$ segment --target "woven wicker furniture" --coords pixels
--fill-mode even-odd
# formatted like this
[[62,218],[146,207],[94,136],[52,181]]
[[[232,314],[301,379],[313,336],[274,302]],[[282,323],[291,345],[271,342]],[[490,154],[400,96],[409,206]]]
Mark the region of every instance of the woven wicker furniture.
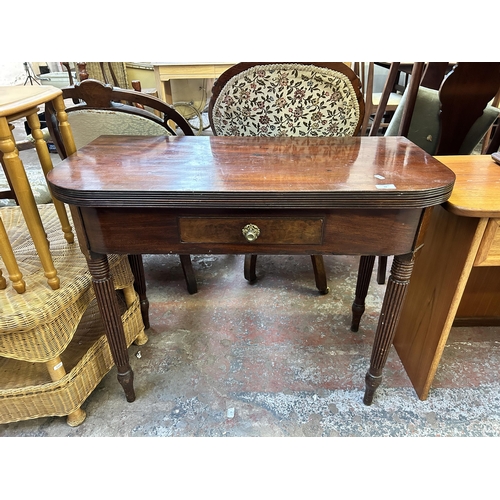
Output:
[[[45,87],[41,89],[9,88],[0,98],[0,153],[20,206],[0,208],[0,268],[8,271],[0,273],[0,423],[4,423],[44,416],[67,416],[68,424],[74,426],[83,422],[86,414],[80,407],[91,392],[113,365],[100,314],[97,307],[93,289],[85,258],[73,236],[71,219],[63,203],[37,205],[9,127],[9,121],[27,115],[36,142],[37,152],[45,174],[53,168],[45,142],[42,138],[37,116],[38,104],[54,102],[65,148],[71,153],[75,151],[72,135],[61,109],[63,104],[60,89]],[[138,343],[147,342],[138,296],[134,289],[134,277],[126,256],[112,255],[110,259],[115,288],[119,301],[127,347],[134,339]]]
[[[214,135],[231,136],[302,137],[342,137],[359,135],[363,120],[365,107],[361,90],[361,81],[349,67],[342,63],[240,63],[225,71],[214,84],[209,109],[209,119]],[[311,255],[316,285],[321,294],[325,294],[329,291],[323,255]],[[249,282],[256,281],[256,266],[257,254],[245,255],[244,275]]]
[[[52,257],[60,279],[60,287],[56,291],[48,287],[34,247],[19,207],[4,207],[0,211],[20,271],[26,284],[26,291],[20,293],[8,284],[0,292],[0,423],[47,416],[68,416],[68,425],[79,425],[85,418],[85,412],[79,408],[91,392],[113,365],[100,316],[95,306],[95,298],[85,259],[77,244],[69,244],[65,241],[54,206],[50,204],[37,206],[50,244]],[[146,341],[138,297],[133,288],[134,278],[126,258],[114,255],[110,259],[116,289],[121,290],[127,345],[137,339],[138,344]]]

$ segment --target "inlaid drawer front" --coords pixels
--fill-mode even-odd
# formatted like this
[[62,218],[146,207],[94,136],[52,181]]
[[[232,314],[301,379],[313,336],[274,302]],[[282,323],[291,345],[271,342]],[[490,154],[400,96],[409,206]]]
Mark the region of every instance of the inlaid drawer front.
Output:
[[274,218],[245,218],[179,217],[179,224],[181,243],[226,243],[231,244],[240,243],[290,245],[320,245],[323,241],[323,234],[324,218],[298,218],[292,217]]
[[477,253],[474,265],[477,266],[500,266],[500,218],[495,218],[488,221],[481,243]]

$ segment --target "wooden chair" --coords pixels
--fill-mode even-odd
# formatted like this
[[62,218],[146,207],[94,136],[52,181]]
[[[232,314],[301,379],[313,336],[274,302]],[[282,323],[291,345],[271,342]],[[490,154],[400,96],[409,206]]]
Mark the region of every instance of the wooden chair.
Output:
[[[361,128],[365,109],[359,77],[344,63],[240,63],[230,68],[220,76],[214,85],[209,106],[209,120],[214,134],[230,136],[356,136]],[[321,294],[328,293],[327,279],[322,255],[311,255],[316,285]],[[252,283],[256,280],[256,263],[257,255],[245,255],[244,277]]]
[[[87,79],[63,90],[63,97],[78,103],[65,108],[73,132],[76,148],[79,149],[101,135],[175,135],[180,132],[190,136],[195,135],[188,123],[175,109],[159,99],[133,90],[122,89],[91,79]],[[57,150],[62,159],[67,157],[52,107],[48,105],[46,109],[47,124]],[[190,255],[179,255],[189,294],[197,293],[197,284]],[[143,302],[143,307],[147,309],[144,278],[142,274],[142,259],[138,256],[130,256],[134,271],[138,273],[136,286]],[[149,109],[156,110],[158,114],[151,113]]]
[[397,72],[396,68],[390,68],[387,80],[391,82],[391,90],[381,106],[381,102],[382,92],[374,92],[374,68],[375,64],[372,62],[366,63],[357,61],[354,65],[354,70],[360,79],[362,83],[363,94],[365,102],[365,114],[361,130],[361,135],[368,135],[373,127],[374,133],[371,135],[377,135],[380,128],[387,128],[388,122],[379,121],[376,127],[370,125],[370,121],[376,114],[380,106],[382,116],[388,113],[392,115],[400,103],[402,98],[402,94],[397,92],[393,91],[395,81],[392,77],[391,70]]
[[[114,87],[124,88],[128,89],[131,88],[137,91],[154,97],[158,97],[158,91],[154,88],[142,89],[140,80],[132,80],[129,82],[125,63],[112,63],[108,62],[90,63],[90,70],[92,74],[89,74],[86,61],[77,63],[78,73],[78,80],[83,81],[89,79],[97,80],[107,84],[110,84]],[[142,104],[134,103],[135,106],[144,109]],[[70,73],[70,86],[73,86],[72,78]],[[116,75],[118,72],[121,76],[120,81]],[[152,110],[153,113],[160,115],[156,110]],[[60,63],[65,65],[68,63]]]
[[[455,65],[453,69],[447,73],[449,63],[416,63],[417,69],[403,98],[388,127],[385,135],[403,135],[432,155],[465,155],[472,154],[499,115],[500,110],[488,104],[498,93],[500,86],[500,63],[486,63],[466,62]],[[380,257],[377,280],[380,285],[385,282],[386,257]]]
[[[469,154],[477,147],[499,114],[499,109],[489,105],[500,88],[500,63],[459,63],[447,74],[438,87],[426,81],[426,73],[433,66],[430,62],[420,85],[412,81],[385,135],[404,135],[432,155],[446,155]],[[413,111],[404,118],[404,113],[407,107],[412,107]],[[417,88],[412,97],[408,95],[414,90],[410,87]]]

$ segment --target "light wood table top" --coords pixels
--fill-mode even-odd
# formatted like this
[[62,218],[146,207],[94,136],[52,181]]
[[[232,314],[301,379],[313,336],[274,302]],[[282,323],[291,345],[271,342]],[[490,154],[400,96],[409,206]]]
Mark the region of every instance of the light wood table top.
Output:
[[207,78],[216,78],[227,69],[237,63],[229,63],[225,62],[219,63],[208,62],[202,63],[197,62],[189,63],[157,62],[153,62],[152,65],[159,74],[162,80],[176,79]]
[[468,217],[500,217],[500,166],[492,160],[491,155],[461,155],[459,156],[436,156],[437,160],[444,164],[456,174],[456,180],[451,196],[444,206],[448,211],[457,215]]
[[0,117],[10,117],[19,113],[47,102],[62,94],[62,90],[52,86],[0,86]]

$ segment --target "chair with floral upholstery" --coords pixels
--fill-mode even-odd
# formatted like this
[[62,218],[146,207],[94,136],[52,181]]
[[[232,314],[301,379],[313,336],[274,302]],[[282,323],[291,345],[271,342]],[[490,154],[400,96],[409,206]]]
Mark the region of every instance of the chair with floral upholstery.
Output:
[[[285,63],[263,62],[261,63],[240,63],[230,68],[220,76],[214,85],[209,106],[209,119],[214,135],[229,136],[305,136],[310,137],[333,136],[354,136],[359,134],[363,120],[365,108],[359,78],[346,64],[338,62],[320,62]],[[311,255],[317,289],[323,294],[328,293],[327,279],[322,255]],[[245,278],[251,282],[256,280],[256,255],[245,255]]]

